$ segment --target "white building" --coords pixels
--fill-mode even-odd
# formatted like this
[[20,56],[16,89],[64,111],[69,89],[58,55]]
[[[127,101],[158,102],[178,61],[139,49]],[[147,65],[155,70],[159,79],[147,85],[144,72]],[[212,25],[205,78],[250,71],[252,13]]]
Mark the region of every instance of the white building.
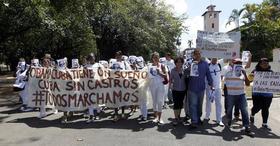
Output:
[[208,10],[201,15],[204,17],[204,31],[213,32],[219,32],[219,13],[222,11],[215,11],[215,7],[217,6],[214,5],[209,5],[206,9]]

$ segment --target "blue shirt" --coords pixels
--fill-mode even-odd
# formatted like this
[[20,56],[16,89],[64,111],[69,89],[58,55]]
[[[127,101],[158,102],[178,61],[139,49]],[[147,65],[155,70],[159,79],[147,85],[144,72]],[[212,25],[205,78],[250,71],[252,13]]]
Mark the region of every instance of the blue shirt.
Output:
[[195,77],[197,76],[190,76],[189,80],[189,84],[188,89],[189,90],[193,92],[201,92],[205,90],[205,78],[207,78],[208,84],[211,86],[213,86],[213,81],[209,70],[209,66],[207,62],[202,60],[198,63],[198,68],[199,76]]

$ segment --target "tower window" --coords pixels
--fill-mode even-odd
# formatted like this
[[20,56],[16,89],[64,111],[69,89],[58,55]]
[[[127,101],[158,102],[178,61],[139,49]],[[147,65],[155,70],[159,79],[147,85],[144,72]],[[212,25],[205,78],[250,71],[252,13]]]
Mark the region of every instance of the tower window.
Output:
[[212,23],[212,28],[214,28],[214,23]]
[[218,17],[216,16],[218,15],[214,14],[214,18]]

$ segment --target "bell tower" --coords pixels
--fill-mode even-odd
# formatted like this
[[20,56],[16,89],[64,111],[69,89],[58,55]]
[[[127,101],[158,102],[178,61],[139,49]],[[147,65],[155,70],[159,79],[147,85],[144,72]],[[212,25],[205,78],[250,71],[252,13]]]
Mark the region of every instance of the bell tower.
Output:
[[222,11],[216,11],[215,8],[217,6],[213,5],[209,5],[206,9],[208,10],[201,15],[204,16],[204,31],[213,32],[219,32],[219,13]]

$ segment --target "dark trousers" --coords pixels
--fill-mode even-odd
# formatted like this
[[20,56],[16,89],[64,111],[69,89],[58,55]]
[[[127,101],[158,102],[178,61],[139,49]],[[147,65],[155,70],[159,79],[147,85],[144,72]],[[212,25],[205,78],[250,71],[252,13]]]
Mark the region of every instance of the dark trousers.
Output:
[[184,91],[178,91],[172,90],[172,93],[174,105],[173,109],[175,110],[179,110],[183,108],[184,99],[186,94],[186,92]]
[[[240,110],[237,105],[234,105],[234,116],[237,117],[240,115]],[[224,102],[225,113],[227,113],[228,101],[227,102],[228,99],[226,95],[225,98],[225,102],[224,100],[225,104]]]
[[252,96],[253,102],[253,106],[251,110],[251,115],[253,116],[261,110],[262,117],[263,119],[263,123],[267,123],[269,114],[269,108],[271,104],[272,100],[273,97],[265,97],[261,95],[257,95],[259,96]]
[[[228,100],[227,97],[228,96],[227,89],[226,85],[224,85],[224,91],[223,89],[224,93],[224,97],[225,97],[224,101],[224,105],[225,113],[227,114],[228,101],[226,100]],[[240,115],[240,108],[239,110],[238,106],[234,105],[234,116],[237,117]]]
[[[115,115],[118,115],[119,108],[115,108],[114,111],[115,111]],[[123,106],[121,107],[122,113],[123,115],[124,113],[125,107]]]
[[228,109],[227,110],[227,116],[228,120],[232,121],[232,112],[233,106],[238,107],[241,111],[242,118],[242,122],[244,127],[248,127],[249,123],[249,119],[247,107],[247,100],[245,94],[241,94],[243,95],[228,95],[227,98]]

